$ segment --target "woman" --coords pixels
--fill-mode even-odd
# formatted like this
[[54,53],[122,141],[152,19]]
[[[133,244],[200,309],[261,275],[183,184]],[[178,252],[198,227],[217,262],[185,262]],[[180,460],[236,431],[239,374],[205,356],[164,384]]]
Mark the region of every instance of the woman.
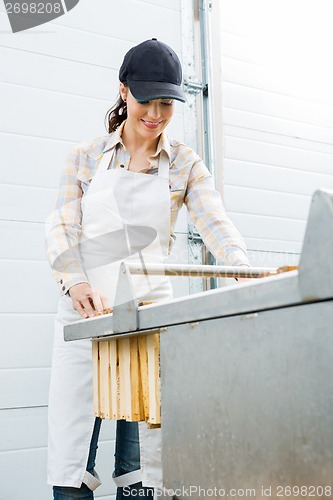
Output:
[[[48,482],[53,486],[54,500],[92,499],[94,490],[100,483],[94,467],[98,436],[101,420],[92,416],[91,341],[63,342],[63,325],[81,318],[91,317],[114,305],[119,265],[120,261],[163,262],[170,251],[174,237],[173,230],[179,210],[184,202],[192,219],[206,244],[218,260],[230,265],[249,265],[243,240],[225,213],[219,194],[215,191],[210,173],[196,153],[185,145],[168,137],[165,130],[174,113],[174,100],[186,102],[181,88],[182,72],[178,57],[170,47],[154,38],[134,47],[126,54],[119,73],[120,95],[117,103],[108,113],[108,135],[78,145],[69,156],[61,185],[56,209],[48,221],[47,240],[48,257],[61,292],[56,323],[49,406],[49,443]],[[161,458],[161,429],[147,429],[146,424],[117,421],[114,480],[117,486],[117,498],[153,498],[153,488],[162,487]],[[165,277],[148,279],[144,276],[133,276],[134,291],[138,299],[159,301],[171,299],[172,295],[169,279]]]

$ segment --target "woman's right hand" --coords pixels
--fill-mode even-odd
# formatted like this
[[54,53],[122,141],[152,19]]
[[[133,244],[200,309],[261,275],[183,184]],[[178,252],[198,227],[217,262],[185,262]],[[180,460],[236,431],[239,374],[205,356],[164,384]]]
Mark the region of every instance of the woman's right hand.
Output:
[[73,303],[73,307],[83,318],[92,317],[96,316],[96,312],[101,313],[106,309],[110,308],[109,302],[107,297],[102,291],[95,287],[90,286],[88,283],[80,283],[71,287],[68,292],[71,298]]

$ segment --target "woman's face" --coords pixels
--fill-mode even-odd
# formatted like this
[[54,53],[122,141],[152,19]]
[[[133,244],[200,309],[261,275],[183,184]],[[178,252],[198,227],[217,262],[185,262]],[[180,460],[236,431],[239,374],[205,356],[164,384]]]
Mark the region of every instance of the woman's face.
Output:
[[159,99],[153,100],[143,103],[138,102],[131,93],[129,88],[120,83],[120,90],[122,98],[127,102],[127,126],[130,126],[133,130],[144,138],[149,139],[154,139],[158,137],[169,123],[174,113],[174,109],[175,105],[173,99]]

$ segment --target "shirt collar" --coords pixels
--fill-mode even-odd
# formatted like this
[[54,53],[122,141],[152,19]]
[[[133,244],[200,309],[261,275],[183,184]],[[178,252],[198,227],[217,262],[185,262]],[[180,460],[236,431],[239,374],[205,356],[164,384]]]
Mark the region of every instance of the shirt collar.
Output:
[[[110,136],[103,150],[103,154],[108,151],[120,144],[126,149],[122,141],[122,132],[126,122],[126,119]],[[157,157],[160,153],[162,149],[166,152],[171,161],[171,150],[170,141],[165,131],[163,131],[160,137],[156,152],[155,154],[150,156],[153,158]]]
[[115,147],[115,146],[120,143],[125,149],[125,147],[122,141],[122,131],[124,127],[126,120],[112,133],[111,133],[109,138],[103,150],[103,154],[108,151]]
[[157,148],[156,153],[150,157],[154,158],[158,156],[161,152],[161,150],[164,150],[167,154],[169,158],[170,161],[171,159],[171,152],[170,141],[165,130],[164,130],[161,135],[160,138]]

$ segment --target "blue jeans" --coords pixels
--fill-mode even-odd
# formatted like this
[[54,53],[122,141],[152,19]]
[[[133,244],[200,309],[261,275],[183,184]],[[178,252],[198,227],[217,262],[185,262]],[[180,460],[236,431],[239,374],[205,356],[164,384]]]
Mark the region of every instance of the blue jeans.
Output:
[[[117,477],[140,468],[140,459],[139,436],[138,426],[137,422],[127,422],[123,420],[117,421],[116,436],[115,459],[114,475]],[[53,486],[53,500],[94,500],[93,492],[83,483],[80,488]],[[117,488],[116,500],[136,500],[140,499],[153,500],[153,488],[142,487],[142,483],[137,483],[130,486],[122,488]],[[87,466],[87,471],[92,474],[94,469],[101,422],[101,418],[96,418],[90,448]]]
[[[117,420],[116,436],[115,457],[115,464],[114,475],[117,477],[140,468],[139,428],[138,430],[138,422],[128,422],[124,420]],[[154,488],[143,487],[141,482],[122,488],[118,486],[117,491],[116,500],[127,500],[125,499],[136,500],[142,499],[153,500]]]

